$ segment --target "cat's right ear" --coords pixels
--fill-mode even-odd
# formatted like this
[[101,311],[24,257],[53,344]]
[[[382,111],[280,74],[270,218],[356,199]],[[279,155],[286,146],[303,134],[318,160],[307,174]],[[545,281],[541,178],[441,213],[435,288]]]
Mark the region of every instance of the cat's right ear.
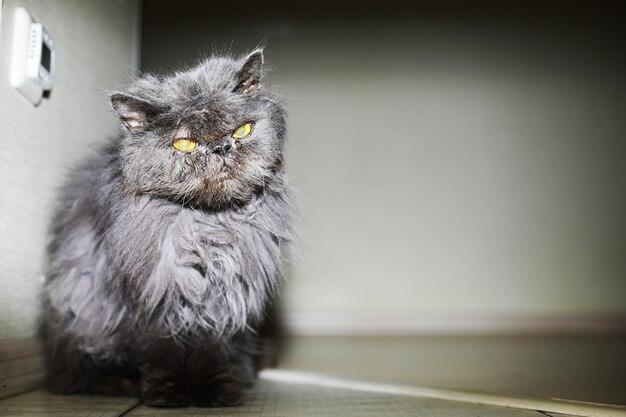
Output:
[[134,96],[122,93],[114,93],[110,95],[110,101],[113,108],[118,114],[123,123],[131,133],[139,133],[148,125],[150,117],[156,113],[154,106],[150,103]]
[[243,60],[240,68],[235,76],[236,88],[232,91],[245,94],[257,90],[260,82],[263,63],[263,53],[262,49],[257,49],[246,56]]

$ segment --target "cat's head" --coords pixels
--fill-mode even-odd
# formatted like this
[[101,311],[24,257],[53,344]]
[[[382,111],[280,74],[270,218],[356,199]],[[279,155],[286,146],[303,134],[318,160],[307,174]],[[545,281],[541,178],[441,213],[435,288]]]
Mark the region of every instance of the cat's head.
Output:
[[267,183],[282,171],[282,158],[285,136],[285,114],[279,102],[261,83],[263,55],[261,50],[256,50],[241,59],[226,57],[211,57],[194,68],[165,77],[145,76],[133,83],[126,93],[113,93],[110,101],[124,124],[120,148],[121,166],[125,188],[133,193],[155,195],[186,203],[213,206],[222,206],[247,201]]

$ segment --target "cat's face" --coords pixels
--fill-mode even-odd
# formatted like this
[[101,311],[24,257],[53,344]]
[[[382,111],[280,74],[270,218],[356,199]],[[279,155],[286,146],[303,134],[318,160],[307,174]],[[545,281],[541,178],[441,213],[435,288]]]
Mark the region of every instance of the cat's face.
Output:
[[271,178],[281,171],[285,129],[284,113],[280,104],[260,86],[263,57],[261,51],[255,51],[240,60],[224,57],[213,57],[192,69],[166,78],[144,77],[135,82],[126,93],[116,93],[111,96],[111,102],[124,124],[120,155],[125,188],[134,193],[156,195],[185,203],[213,206],[223,206],[236,202],[245,202]]

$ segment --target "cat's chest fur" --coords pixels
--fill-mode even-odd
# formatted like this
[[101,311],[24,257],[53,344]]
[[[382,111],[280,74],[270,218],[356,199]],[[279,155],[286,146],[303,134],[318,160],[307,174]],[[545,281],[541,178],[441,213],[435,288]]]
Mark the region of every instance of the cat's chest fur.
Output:
[[281,260],[282,225],[283,199],[265,195],[244,206],[227,210],[211,211],[189,208],[167,201],[147,197],[135,198],[123,207],[111,228],[108,240],[108,248],[124,281],[125,291],[131,295],[128,300],[131,310],[136,306],[142,310],[142,314],[134,318],[142,328],[148,328],[159,333],[176,334],[204,329],[220,333],[231,333],[245,328],[255,321],[263,311],[265,302],[279,280]]

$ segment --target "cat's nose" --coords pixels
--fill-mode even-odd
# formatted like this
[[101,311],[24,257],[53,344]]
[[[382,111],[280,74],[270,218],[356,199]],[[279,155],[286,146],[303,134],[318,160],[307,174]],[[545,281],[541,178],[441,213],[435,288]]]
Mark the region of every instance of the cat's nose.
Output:
[[231,138],[227,138],[222,140],[219,144],[212,149],[212,153],[223,156],[227,155],[234,147],[234,140]]

